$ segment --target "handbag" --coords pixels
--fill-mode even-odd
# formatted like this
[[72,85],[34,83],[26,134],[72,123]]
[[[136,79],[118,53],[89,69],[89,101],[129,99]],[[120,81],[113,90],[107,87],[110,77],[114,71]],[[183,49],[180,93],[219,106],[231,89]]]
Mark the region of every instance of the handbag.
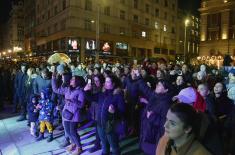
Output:
[[66,109],[64,111],[63,109],[62,115],[65,119],[69,120],[73,120],[72,119],[74,115],[73,113]]

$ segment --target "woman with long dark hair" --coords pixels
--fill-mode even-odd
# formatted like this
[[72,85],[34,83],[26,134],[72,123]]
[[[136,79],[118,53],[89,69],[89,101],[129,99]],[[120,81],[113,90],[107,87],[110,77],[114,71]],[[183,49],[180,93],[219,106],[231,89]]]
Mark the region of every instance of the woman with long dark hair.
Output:
[[[98,103],[97,112],[97,128],[100,140],[101,140],[102,146],[102,155],[106,155],[110,154],[110,146],[112,149],[112,154],[115,155],[120,155],[121,152],[120,152],[118,136],[116,132],[115,131],[115,127],[120,119],[123,115],[125,110],[124,97],[123,93],[115,93],[114,90],[119,87],[121,86],[117,85],[120,83],[118,78],[115,76],[111,75],[107,75],[105,79],[104,86],[104,91],[99,93],[99,94],[94,96],[94,95],[90,96],[90,98]],[[91,90],[91,85],[87,84],[88,85],[84,88],[87,92],[87,90]]]
[[[90,90],[85,93],[90,95],[86,95],[86,100],[90,103],[90,107],[89,109],[91,117],[95,124],[97,124],[98,113],[98,109],[99,107],[98,102],[94,101],[90,101],[90,97],[88,96],[97,96],[100,92],[101,94],[103,87],[105,78],[102,76],[102,74],[99,75],[94,75],[92,79],[88,79],[88,84],[90,88],[91,86],[91,90]],[[91,153],[96,151],[100,149],[101,147],[100,143],[100,139],[98,135],[97,126],[96,129],[96,137],[94,147],[93,147],[88,151]]]
[[159,140],[164,133],[164,125],[165,119],[167,112],[170,107],[172,102],[171,101],[173,95],[172,86],[168,81],[164,80],[159,80],[156,85],[156,87],[154,91],[145,84],[145,82],[140,82],[139,87],[142,92],[142,94],[147,98],[148,102],[142,116],[141,121],[140,145],[141,148],[146,155],[154,155],[155,153],[156,147],[159,141]]
[[65,104],[62,112],[62,116],[64,128],[69,138],[72,143],[67,147],[67,151],[72,152],[73,150],[73,155],[80,155],[82,152],[82,147],[79,135],[77,134],[78,123],[83,121],[84,116],[82,114],[82,110],[84,106],[84,95],[83,88],[85,84],[85,80],[80,76],[73,76],[68,87],[64,87],[62,86],[58,88],[57,85],[56,81],[55,76],[52,76],[52,87],[54,92],[58,94],[64,95],[65,99]]

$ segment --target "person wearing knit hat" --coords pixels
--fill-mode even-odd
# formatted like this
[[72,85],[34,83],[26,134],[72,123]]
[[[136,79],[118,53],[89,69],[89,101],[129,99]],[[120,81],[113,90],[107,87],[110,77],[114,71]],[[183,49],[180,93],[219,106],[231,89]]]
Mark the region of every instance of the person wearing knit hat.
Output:
[[182,89],[178,95],[174,97],[173,96],[173,100],[178,99],[179,102],[182,103],[188,104],[192,106],[197,110],[204,112],[206,109],[206,103],[202,96],[201,96],[199,92],[192,87],[187,87],[189,88]]
[[56,69],[58,74],[62,75],[65,71],[65,65],[63,64],[59,64],[61,65],[58,65]]
[[44,88],[46,89],[42,89],[41,94],[41,100],[40,98],[39,103],[36,107],[37,110],[39,110],[39,114],[40,130],[39,136],[35,139],[38,141],[39,141],[45,138],[44,137],[45,128],[47,128],[48,132],[49,132],[49,136],[47,140],[49,142],[51,142],[53,139],[53,128],[52,124],[53,120],[53,115],[54,103],[50,100],[51,96],[52,90],[48,88]]
[[188,88],[182,89],[177,96],[173,97],[176,99],[178,99],[179,102],[188,104],[192,105],[196,100],[196,93],[194,89],[195,88],[189,87]]

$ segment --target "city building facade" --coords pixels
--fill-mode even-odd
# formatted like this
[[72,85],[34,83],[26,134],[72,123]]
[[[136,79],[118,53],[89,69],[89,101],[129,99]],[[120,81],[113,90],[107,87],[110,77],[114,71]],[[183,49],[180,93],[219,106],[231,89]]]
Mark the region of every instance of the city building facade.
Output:
[[198,56],[199,52],[200,34],[200,18],[196,15],[179,9],[178,11],[178,15],[177,34],[177,40],[176,38],[177,44],[177,50],[179,54],[177,56],[179,59],[184,60],[184,58],[188,61]]
[[24,0],[24,46],[26,51],[32,51],[37,50],[36,41],[35,31],[36,21],[36,5],[34,0]]
[[13,1],[12,4],[12,9],[10,13],[10,17],[7,23],[3,24],[3,31],[2,35],[3,37],[2,42],[3,40],[2,49],[3,51],[11,53],[12,52],[16,52],[20,51],[24,49],[24,20],[23,1]]
[[200,55],[205,56],[212,56],[229,54],[230,55],[235,55],[235,0],[203,0],[201,4],[201,8],[199,10],[201,14],[200,43]]
[[176,36],[177,32],[177,15],[178,7],[177,0],[93,0],[60,0],[56,1],[52,0],[36,0],[35,8],[36,10],[35,42],[37,51],[62,51],[79,53],[82,59],[93,54],[98,49],[100,55],[105,54],[126,57],[135,57],[139,58],[148,57],[164,57],[174,59],[177,47]]

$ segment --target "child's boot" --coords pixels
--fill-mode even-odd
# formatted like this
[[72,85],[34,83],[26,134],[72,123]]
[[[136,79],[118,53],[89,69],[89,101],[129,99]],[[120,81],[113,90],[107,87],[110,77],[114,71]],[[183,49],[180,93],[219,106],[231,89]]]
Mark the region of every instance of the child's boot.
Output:
[[51,142],[53,139],[53,133],[50,133],[49,138],[48,136],[47,142]]
[[44,133],[41,133],[40,131],[38,138],[37,136],[36,141],[39,141],[44,139]]

